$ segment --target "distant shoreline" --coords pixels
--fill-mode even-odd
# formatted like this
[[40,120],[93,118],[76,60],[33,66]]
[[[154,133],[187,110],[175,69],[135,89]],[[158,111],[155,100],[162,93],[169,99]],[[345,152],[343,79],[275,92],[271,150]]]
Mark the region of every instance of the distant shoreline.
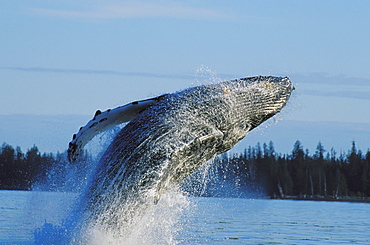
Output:
[[[286,196],[284,197],[269,197],[266,199],[277,200],[288,200],[309,201],[323,201],[338,202],[342,202],[363,203],[370,203],[370,198],[368,197],[363,198],[353,197],[342,197],[338,198],[330,196],[324,197],[326,196],[312,196],[314,197],[306,196],[307,197],[301,196]],[[19,189],[0,189],[0,191],[31,191],[33,190]],[[209,196],[207,197],[211,197],[213,196]],[[46,192],[50,192],[49,191],[46,191]],[[54,191],[50,191],[51,192],[53,192]]]
[[333,197],[327,196],[329,197],[324,197],[319,196],[318,198],[317,196],[311,197],[291,196],[287,196],[285,197],[277,197],[279,198],[270,197],[270,199],[283,200],[290,200],[309,201],[327,201],[342,202],[346,202],[365,203],[370,203],[370,198],[366,198],[348,197],[343,197],[339,198]]

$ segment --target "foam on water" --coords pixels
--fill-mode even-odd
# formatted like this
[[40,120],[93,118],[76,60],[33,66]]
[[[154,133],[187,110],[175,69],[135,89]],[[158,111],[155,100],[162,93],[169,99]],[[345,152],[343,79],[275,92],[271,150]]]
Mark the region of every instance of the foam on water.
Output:
[[[192,206],[187,196],[178,188],[174,188],[163,194],[161,200],[156,204],[150,202],[141,209],[136,210],[136,214],[130,222],[131,226],[120,229],[110,229],[103,225],[85,223],[84,218],[84,213],[77,208],[70,210],[62,221],[52,220],[45,220],[44,224],[35,230],[35,244],[80,244],[97,245],[120,244],[177,244],[176,235],[182,228],[180,223],[181,217],[190,211]],[[52,211],[53,207],[48,204],[38,210],[46,212]],[[74,199],[76,207],[80,201]]]
[[73,244],[105,245],[112,244],[176,244],[176,235],[179,230],[181,230],[181,226],[179,222],[183,214],[189,211],[190,203],[188,199],[181,191],[174,189],[164,194],[160,201],[156,204],[153,203],[145,207],[145,210],[138,210],[142,213],[137,215],[131,221],[131,226],[124,229],[108,229],[103,225],[95,225],[84,227],[73,240]]
[[[34,191],[29,204],[29,208],[33,210],[33,216],[45,216],[41,213],[50,213],[53,217],[46,219],[42,225],[38,225],[34,232],[35,244],[79,244],[83,245],[134,244],[177,244],[176,236],[182,228],[180,221],[183,216],[190,211],[193,206],[184,192],[178,187],[174,187],[163,194],[160,200],[156,205],[153,202],[152,196],[153,192],[149,191],[148,197],[144,204],[137,205],[133,204],[135,213],[129,222],[129,226],[122,225],[122,228],[118,225],[111,227],[86,220],[86,211],[81,209],[84,202],[86,202],[84,194],[85,190],[82,185],[79,193],[69,194],[68,198],[57,201],[64,206],[55,207],[53,201],[44,198],[40,199],[40,192]],[[93,151],[98,158],[101,154],[105,149],[107,143],[114,137],[113,131],[109,131],[104,134],[94,139],[87,147],[88,151]],[[93,175],[96,163],[91,163],[89,172],[86,175]],[[34,189],[46,189],[43,182],[34,186]],[[82,180],[74,179],[67,182],[71,185]],[[118,217],[122,215],[116,213],[113,214],[105,213],[106,216],[113,215]],[[71,172],[76,171],[72,167]],[[132,199],[132,204],[136,201]],[[126,213],[122,210],[122,214]]]

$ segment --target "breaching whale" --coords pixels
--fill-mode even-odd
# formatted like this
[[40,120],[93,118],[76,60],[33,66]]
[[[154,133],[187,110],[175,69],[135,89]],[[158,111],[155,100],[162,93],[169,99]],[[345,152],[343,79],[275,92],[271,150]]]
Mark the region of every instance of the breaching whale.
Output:
[[98,110],[93,119],[81,128],[70,143],[68,151],[69,160],[74,163],[83,149],[84,145],[96,135],[109,128],[124,122],[128,122],[115,137],[110,145],[102,156],[90,181],[87,188],[84,207],[88,221],[101,225],[117,226],[124,225],[136,212],[135,208],[150,200],[156,204],[165,190],[177,184],[196,170],[204,163],[217,155],[230,149],[253,129],[280,111],[286,104],[294,87],[288,77],[258,76],[213,84],[201,85],[170,94],[165,94],[155,98],[133,102],[124,106],[102,112]]

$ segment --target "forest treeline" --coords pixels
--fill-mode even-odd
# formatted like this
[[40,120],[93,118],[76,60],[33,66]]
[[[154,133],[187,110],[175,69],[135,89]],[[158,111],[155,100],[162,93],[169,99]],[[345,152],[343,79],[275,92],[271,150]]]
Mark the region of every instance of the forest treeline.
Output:
[[224,196],[225,193],[220,194],[220,188],[227,187],[226,190],[231,191],[232,196],[239,196],[246,192],[265,193],[268,197],[273,198],[306,197],[330,197],[335,199],[352,197],[353,198],[359,198],[370,197],[370,150],[364,155],[361,150],[357,150],[355,142],[352,142],[352,147],[347,153],[343,152],[339,154],[333,149],[326,151],[323,145],[319,142],[314,154],[310,154],[308,150],[304,150],[303,146],[300,141],[296,141],[293,147],[291,154],[282,154],[275,152],[273,142],[270,141],[269,144],[264,143],[263,146],[259,143],[254,147],[251,146],[239,154],[232,154],[224,153],[217,157],[207,170],[207,175],[212,175],[206,188],[196,188],[198,195],[211,196],[217,195]]
[[41,153],[35,145],[23,153],[19,145],[16,148],[4,142],[0,150],[0,189],[5,190],[25,190],[38,189],[50,191],[57,190],[73,191],[82,185],[78,182],[75,181],[79,179],[83,180],[86,176],[89,163],[93,161],[91,157],[88,154],[84,153],[82,158],[83,164],[70,164],[67,159],[66,152],[54,154],[52,153]]
[[[212,164],[207,164],[190,179],[197,180],[190,183],[187,189],[198,195],[217,196],[219,191],[223,191],[221,187],[229,186],[231,191],[237,196],[244,191],[265,192],[269,197],[282,198],[292,196],[305,196],[346,197],[370,197],[370,151],[364,154],[356,148],[354,141],[350,150],[339,154],[333,149],[329,151],[325,150],[323,145],[319,142],[314,153],[310,154],[308,150],[304,150],[303,146],[300,141],[296,141],[290,154],[282,154],[275,152],[274,145],[271,141],[267,145],[258,143],[255,147],[250,146],[241,153],[237,154],[224,153],[215,158]],[[85,180],[90,164],[94,160],[86,152],[82,158],[83,164],[70,164],[66,158],[66,153],[49,154],[45,153],[41,154],[35,145],[24,154],[19,147],[14,148],[4,142],[0,150],[0,189],[15,190],[29,190],[36,187],[46,190],[63,190],[70,191],[81,186],[81,182]]]

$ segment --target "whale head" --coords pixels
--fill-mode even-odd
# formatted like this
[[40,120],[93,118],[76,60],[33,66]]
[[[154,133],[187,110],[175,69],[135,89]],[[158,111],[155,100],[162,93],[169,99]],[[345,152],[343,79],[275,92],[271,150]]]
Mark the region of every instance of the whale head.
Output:
[[223,83],[225,84],[224,93],[234,97],[234,108],[236,115],[234,116],[243,123],[247,124],[250,130],[256,127],[279,112],[287,103],[292,91],[294,90],[294,86],[288,77],[259,76],[254,78],[239,79]]
[[[248,132],[256,127],[282,110],[286,104],[294,88],[293,84],[288,77],[260,76],[244,78],[213,84],[199,86],[185,90],[176,94],[182,97],[183,103],[195,108],[192,113],[204,118],[205,121],[210,122],[219,130],[224,134],[228,135],[231,133],[233,140],[239,140],[245,137]],[[202,113],[194,113],[197,110]],[[176,96],[175,100],[180,100]]]

